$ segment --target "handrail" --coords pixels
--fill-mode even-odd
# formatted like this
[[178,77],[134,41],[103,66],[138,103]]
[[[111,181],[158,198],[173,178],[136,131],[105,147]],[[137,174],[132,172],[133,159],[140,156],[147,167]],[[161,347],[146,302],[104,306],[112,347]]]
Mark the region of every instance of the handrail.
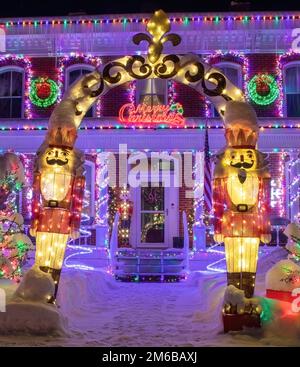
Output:
[[185,261],[185,265],[187,272],[189,269],[189,238],[188,227],[188,223],[186,213],[184,210],[182,213],[183,226],[184,238],[184,247]]
[[115,262],[116,256],[115,256],[118,249],[118,229],[119,217],[119,213],[117,212],[114,219],[110,241],[109,251],[111,266],[114,271],[115,267]]

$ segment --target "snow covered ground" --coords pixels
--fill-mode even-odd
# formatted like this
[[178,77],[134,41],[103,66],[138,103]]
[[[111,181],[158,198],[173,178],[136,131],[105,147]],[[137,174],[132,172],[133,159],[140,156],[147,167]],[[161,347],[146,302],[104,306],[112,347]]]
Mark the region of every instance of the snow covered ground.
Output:
[[[226,274],[205,271],[207,263],[216,260],[210,255],[202,254],[191,263],[193,271],[186,281],[174,284],[142,283],[117,283],[99,262],[96,270],[80,270],[69,268],[64,269],[61,279],[58,301],[61,313],[68,321],[67,334],[63,336],[53,335],[42,336],[20,335],[0,335],[0,346],[35,346],[261,346],[278,345],[293,346],[300,345],[300,317],[290,313],[286,306],[270,300],[263,300],[264,308],[264,323],[261,330],[252,330],[224,335],[222,330],[221,309],[225,286]],[[261,255],[257,280],[256,294],[264,296],[264,273],[276,262],[287,255],[283,249],[277,249]],[[4,280],[1,285],[6,290],[8,299],[15,286]],[[90,265],[96,262],[91,259],[86,263]],[[102,264],[108,262],[103,256]]]

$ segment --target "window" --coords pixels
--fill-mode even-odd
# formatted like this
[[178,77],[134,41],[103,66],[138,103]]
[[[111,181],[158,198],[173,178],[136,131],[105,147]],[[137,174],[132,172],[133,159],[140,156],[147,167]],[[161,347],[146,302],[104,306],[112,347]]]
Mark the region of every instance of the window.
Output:
[[[67,78],[66,89],[82,76],[91,73],[94,69],[94,67],[86,65],[77,65],[79,64],[71,66],[67,70]],[[93,117],[95,112],[94,109],[96,109],[92,106],[87,112],[85,116],[86,117]]]
[[166,103],[167,81],[162,79],[153,79],[137,80],[136,91],[137,100],[137,104],[146,104],[151,106],[156,105],[160,105],[158,104],[165,105]]
[[21,118],[23,114],[22,112],[23,88],[24,74],[21,68],[14,67],[12,68],[6,68],[0,69],[0,118]]
[[[213,65],[217,68],[220,69],[229,80],[236,86],[241,89],[242,89],[242,72],[241,67],[239,64],[233,63],[220,63],[222,64]],[[212,106],[212,117],[219,117],[219,114],[217,110]]]
[[300,64],[290,63],[285,69],[285,80],[284,87],[285,95],[286,117],[300,117]]

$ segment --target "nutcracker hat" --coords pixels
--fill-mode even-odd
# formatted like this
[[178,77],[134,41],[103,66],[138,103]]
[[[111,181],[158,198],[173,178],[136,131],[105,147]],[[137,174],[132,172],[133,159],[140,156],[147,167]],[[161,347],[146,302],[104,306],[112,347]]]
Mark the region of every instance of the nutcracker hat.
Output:
[[58,126],[60,127],[55,127],[49,130],[47,137],[48,142],[49,146],[58,147],[69,149],[73,149],[75,142],[77,138],[77,130],[75,126]]
[[256,113],[251,105],[246,102],[234,101],[229,101],[226,105],[224,116],[225,130],[225,136],[228,146],[234,148],[244,148],[255,149],[258,137],[259,128],[258,126]]

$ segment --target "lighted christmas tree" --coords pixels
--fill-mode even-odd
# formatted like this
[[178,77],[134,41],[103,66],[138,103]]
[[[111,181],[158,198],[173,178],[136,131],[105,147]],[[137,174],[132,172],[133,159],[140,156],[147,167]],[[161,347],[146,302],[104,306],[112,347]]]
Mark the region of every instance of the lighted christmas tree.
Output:
[[19,281],[21,274],[21,268],[25,261],[29,250],[32,246],[32,243],[28,236],[24,235],[24,221],[22,215],[17,213],[16,198],[18,192],[21,191],[24,184],[24,173],[22,164],[18,157],[11,153],[7,153],[0,157],[0,278],[7,278]]

